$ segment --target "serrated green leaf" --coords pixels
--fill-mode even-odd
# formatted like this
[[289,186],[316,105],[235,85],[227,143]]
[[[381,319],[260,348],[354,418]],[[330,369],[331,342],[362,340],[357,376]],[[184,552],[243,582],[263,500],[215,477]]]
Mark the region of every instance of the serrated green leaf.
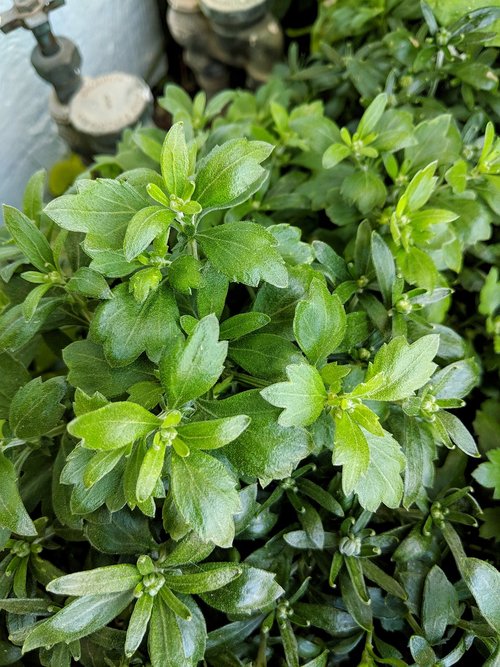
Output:
[[241,221],[221,225],[202,231],[197,231],[196,238],[208,259],[214,267],[233,282],[239,282],[252,286],[257,286],[261,280],[269,283],[278,287],[286,287],[288,283],[288,276],[284,261],[276,249],[277,241],[267,230],[253,222]]
[[207,316],[200,320],[185,342],[179,339],[171,347],[167,348],[160,362],[160,378],[167,395],[168,402],[171,408],[180,406],[206,393],[215,383],[222,373],[224,361],[227,353],[227,342],[218,342],[219,334],[219,323],[213,314]]
[[311,438],[305,429],[296,427],[285,428],[278,423],[279,410],[267,403],[260,395],[258,390],[249,390],[224,400],[210,401],[200,401],[199,404],[207,419],[245,414],[251,418],[251,423],[239,437],[224,448],[224,455],[242,476],[252,476],[267,481],[289,477],[300,461],[310,453],[312,446]]
[[233,515],[240,510],[239,498],[235,488],[235,481],[223,464],[211,456],[197,450],[192,450],[189,456],[181,457],[172,451],[171,470],[171,490],[174,502],[184,520],[203,540],[211,541],[220,546],[225,547],[231,546],[235,533]]
[[436,367],[432,360],[436,355],[439,344],[439,335],[432,334],[422,337],[410,345],[402,335],[394,339],[389,343],[382,346],[376,354],[373,362],[369,365],[366,377],[367,381],[379,373],[383,373],[386,381],[384,385],[365,396],[371,400],[390,401],[400,400],[409,396],[415,391],[424,385],[431,377]]
[[365,434],[352,418],[347,411],[342,411],[335,416],[335,435],[333,457],[332,461],[334,465],[343,465],[342,478],[342,489],[347,496],[354,490],[362,477],[367,471],[370,461],[370,451]]
[[488,462],[481,463],[472,474],[475,479],[484,487],[493,489],[493,495],[494,499],[500,499],[500,449],[495,449],[487,452],[486,455],[489,460]]
[[87,233],[85,244],[88,248],[99,250],[121,250],[127,226],[134,215],[140,210],[150,205],[150,200],[138,190],[125,181],[121,181],[109,179],[98,179],[94,181],[79,181],[79,194],[66,195],[56,198],[45,207],[44,212],[58,225],[64,229]]
[[315,279],[311,282],[307,299],[301,300],[297,305],[293,324],[295,337],[300,347],[312,364],[317,364],[327,358],[329,354],[333,353],[344,337],[346,328],[346,317],[344,309],[338,296],[330,294],[327,288],[322,281]]
[[53,377],[42,383],[42,378],[38,377],[19,389],[14,396],[11,403],[9,415],[9,422],[14,433],[19,437],[25,439],[38,437],[47,433],[57,426],[65,410],[61,402],[66,392],[66,383],[63,377]]
[[399,445],[387,431],[383,437],[379,437],[367,431],[363,430],[369,449],[369,465],[355,486],[354,490],[362,507],[372,512],[376,511],[381,503],[391,508],[396,508],[400,505],[403,493],[403,482],[401,474],[405,464],[405,458]]
[[245,139],[233,139],[215,147],[199,164],[196,175],[196,188],[192,197],[200,203],[205,210],[211,210],[225,208],[238,204],[241,198],[249,198],[260,186],[262,178],[266,172],[260,165],[271,153],[274,147],[267,143],[259,141],[249,141]]
[[327,395],[321,376],[315,368],[306,364],[289,365],[286,369],[288,381],[271,385],[260,392],[263,398],[274,406],[284,408],[278,419],[278,423],[283,426],[308,426],[317,420],[324,408]]
[[113,289],[113,298],[99,306],[95,313],[91,326],[91,338],[103,345],[105,357],[112,366],[121,367],[126,366],[134,361],[145,351],[150,359],[157,362],[166,346],[178,335],[178,309],[171,290],[163,284],[150,294],[143,303],[138,303],[125,283]]

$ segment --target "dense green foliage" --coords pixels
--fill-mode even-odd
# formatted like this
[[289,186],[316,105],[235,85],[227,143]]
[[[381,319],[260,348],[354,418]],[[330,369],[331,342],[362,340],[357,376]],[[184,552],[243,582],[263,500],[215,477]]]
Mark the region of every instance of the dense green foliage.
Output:
[[494,237],[500,214],[500,142],[493,129],[500,112],[495,48],[489,46],[500,10],[480,8],[463,18],[406,0],[322,3],[312,33],[312,55],[304,61],[294,48],[273,79],[255,93],[227,90],[207,102],[201,92],[192,101],[179,87],[168,85],[162,103],[174,119],[169,133],[145,127],[126,134],[116,156],[101,156],[68,193],[44,205],[44,173],[36,173],[27,186],[23,212],[5,206],[0,255],[0,665],[88,666],[225,667],[276,665],[322,667],[333,664],[447,666],[472,661],[492,667],[500,662],[500,575],[493,563],[500,522],[499,405],[500,314],[499,246]]

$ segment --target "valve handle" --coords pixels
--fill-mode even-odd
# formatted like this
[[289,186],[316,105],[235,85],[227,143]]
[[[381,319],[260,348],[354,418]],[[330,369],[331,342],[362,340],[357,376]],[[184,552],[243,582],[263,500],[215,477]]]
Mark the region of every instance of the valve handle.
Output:
[[43,54],[48,56],[53,55],[58,52],[59,46],[51,30],[48,18],[49,12],[64,5],[65,0],[14,0],[14,6],[0,14],[0,31],[7,33],[19,28],[23,28],[32,31],[39,44]]

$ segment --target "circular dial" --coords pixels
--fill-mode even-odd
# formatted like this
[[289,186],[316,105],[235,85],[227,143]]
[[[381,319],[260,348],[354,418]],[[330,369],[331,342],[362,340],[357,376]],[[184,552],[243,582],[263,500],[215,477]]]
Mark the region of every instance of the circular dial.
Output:
[[71,100],[69,108],[70,121],[77,131],[93,136],[102,136],[120,133],[123,129],[134,124],[140,120],[152,98],[151,92],[146,83],[136,76],[126,73],[116,72],[84,81],[83,85]]

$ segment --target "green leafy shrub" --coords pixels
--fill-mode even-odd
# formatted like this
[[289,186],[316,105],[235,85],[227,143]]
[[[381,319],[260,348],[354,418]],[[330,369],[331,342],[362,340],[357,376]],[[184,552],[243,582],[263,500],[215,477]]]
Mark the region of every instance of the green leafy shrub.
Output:
[[497,11],[481,9],[450,27],[440,27],[428,4],[368,2],[362,12],[352,0],[323,4],[313,31],[312,59],[299,65],[296,52],[256,94],[228,90],[207,102],[201,92],[192,101],[179,87],[167,86],[162,103],[175,120],[168,134],[145,128],[126,133],[116,155],[100,157],[68,193],[44,205],[44,173],[36,173],[28,183],[22,212],[6,205],[1,235],[0,408],[2,422],[0,460],[0,664],[197,666],[278,665],[321,667],[334,664],[447,666],[474,659],[494,667],[500,654],[500,576],[493,563],[500,516],[491,499],[499,496],[498,425],[498,244],[492,239],[499,214],[500,144],[493,129],[499,102],[493,50],[485,47]]

